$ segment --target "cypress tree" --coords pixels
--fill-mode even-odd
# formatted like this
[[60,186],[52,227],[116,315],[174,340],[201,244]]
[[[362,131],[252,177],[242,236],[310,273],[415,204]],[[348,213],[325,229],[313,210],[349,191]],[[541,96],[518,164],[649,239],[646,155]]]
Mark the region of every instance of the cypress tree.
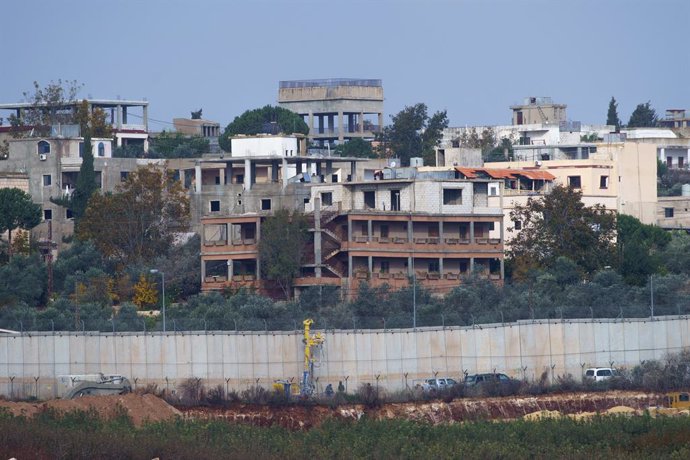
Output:
[[614,97],[612,97],[609,104],[607,116],[607,120],[606,124],[609,125],[615,126],[617,132],[620,130],[621,124],[617,111],[617,103]]

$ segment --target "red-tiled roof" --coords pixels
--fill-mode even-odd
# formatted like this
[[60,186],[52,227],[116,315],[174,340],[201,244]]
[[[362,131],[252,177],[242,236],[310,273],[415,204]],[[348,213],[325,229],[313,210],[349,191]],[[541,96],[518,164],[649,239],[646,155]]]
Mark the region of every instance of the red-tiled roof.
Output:
[[555,176],[546,171],[539,170],[517,169],[484,168],[478,168],[456,167],[455,169],[465,177],[471,179],[477,178],[479,173],[494,179],[514,179],[520,176],[533,180],[554,180]]

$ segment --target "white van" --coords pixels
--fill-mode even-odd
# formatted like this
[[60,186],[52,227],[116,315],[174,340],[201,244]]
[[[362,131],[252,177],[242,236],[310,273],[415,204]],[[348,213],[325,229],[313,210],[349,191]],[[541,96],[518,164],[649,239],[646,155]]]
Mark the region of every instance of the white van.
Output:
[[607,380],[616,375],[616,372],[614,368],[606,367],[599,367],[595,368],[590,368],[586,369],[584,377],[587,380],[597,382],[603,381]]

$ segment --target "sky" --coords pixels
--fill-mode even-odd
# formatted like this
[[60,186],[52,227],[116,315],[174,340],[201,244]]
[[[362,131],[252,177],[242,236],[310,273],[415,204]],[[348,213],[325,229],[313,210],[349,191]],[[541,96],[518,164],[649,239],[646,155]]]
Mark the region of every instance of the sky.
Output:
[[149,100],[150,130],[170,130],[173,117],[189,117],[192,110],[203,108],[203,117],[226,125],[245,110],[276,103],[280,80],[327,78],[371,78],[383,81],[385,121],[406,106],[423,101],[431,112],[447,110],[450,126],[510,124],[510,106],[529,96],[547,96],[567,105],[568,119],[603,125],[610,97],[616,97],[620,119],[625,123],[637,104],[648,101],[662,116],[666,108],[690,108],[690,1],[686,0],[331,0],[169,0],[127,1],[109,0],[21,0],[2,4],[0,79],[0,103],[21,102],[23,92],[31,90],[35,79],[43,86],[58,79],[82,82],[81,98]]

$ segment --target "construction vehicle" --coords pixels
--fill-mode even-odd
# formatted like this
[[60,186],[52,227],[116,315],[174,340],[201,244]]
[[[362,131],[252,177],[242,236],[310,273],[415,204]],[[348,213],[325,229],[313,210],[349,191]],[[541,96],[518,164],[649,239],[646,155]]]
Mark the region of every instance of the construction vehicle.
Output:
[[65,392],[62,399],[74,399],[85,396],[94,395],[114,395],[125,394],[131,392],[131,385],[128,379],[121,375],[105,375],[102,373],[94,374],[64,375],[58,377],[58,382],[66,392]]
[[666,407],[680,409],[690,409],[690,393],[686,392],[668,392],[664,397],[664,406]]
[[311,319],[306,319],[303,321],[304,331],[304,335],[303,339],[304,347],[304,366],[300,393],[303,397],[313,395],[315,389],[314,368],[316,352],[323,344],[325,340],[322,333],[310,334],[310,328],[314,321]]

